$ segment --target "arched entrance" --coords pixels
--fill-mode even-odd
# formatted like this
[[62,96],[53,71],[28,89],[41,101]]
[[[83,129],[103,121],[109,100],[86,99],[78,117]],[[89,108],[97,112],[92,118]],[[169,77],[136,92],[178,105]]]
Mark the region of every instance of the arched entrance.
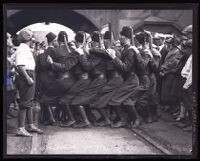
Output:
[[37,9],[24,9],[17,12],[9,16],[6,22],[7,22],[7,32],[8,32],[13,35],[14,34],[18,31],[25,27],[35,23],[45,22],[46,23],[57,23],[65,26],[71,29],[76,32],[80,30],[86,31],[86,32],[90,33],[95,30],[97,30],[97,27],[89,20],[84,16],[79,13],[76,12],[71,10],[57,9],[41,9],[35,8]]

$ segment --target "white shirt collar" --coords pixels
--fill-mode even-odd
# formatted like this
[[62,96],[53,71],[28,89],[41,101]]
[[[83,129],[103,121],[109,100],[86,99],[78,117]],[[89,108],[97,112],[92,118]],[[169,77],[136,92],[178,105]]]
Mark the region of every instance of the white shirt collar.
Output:
[[157,47],[159,47],[159,51],[161,51],[163,49],[164,45],[164,44],[160,46]]

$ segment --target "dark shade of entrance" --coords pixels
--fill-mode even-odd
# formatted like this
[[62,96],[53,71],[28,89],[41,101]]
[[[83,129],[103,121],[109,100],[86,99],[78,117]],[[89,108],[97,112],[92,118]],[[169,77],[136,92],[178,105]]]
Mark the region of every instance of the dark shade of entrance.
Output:
[[14,34],[23,28],[27,26],[35,23],[44,22],[48,23],[49,22],[61,24],[71,29],[76,32],[80,30],[86,31],[86,32],[90,33],[95,30],[99,30],[97,28],[92,22],[82,15],[74,11],[66,9],[67,10],[61,9],[44,9],[36,8],[32,9],[28,8],[29,9],[24,9],[10,16],[7,20],[7,32],[8,32],[12,35]]

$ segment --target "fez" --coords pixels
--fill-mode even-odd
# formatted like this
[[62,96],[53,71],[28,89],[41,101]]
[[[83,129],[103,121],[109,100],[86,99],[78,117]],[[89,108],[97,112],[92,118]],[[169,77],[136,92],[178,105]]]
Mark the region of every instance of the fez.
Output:
[[84,35],[85,32],[83,31],[78,31],[75,37],[75,41],[81,43],[83,43]]
[[97,42],[99,42],[99,38],[100,34],[98,31],[94,31],[91,38],[92,38],[92,41]]
[[65,35],[67,42],[68,40],[68,36],[66,32],[64,31],[60,31],[58,35],[58,39],[57,40],[61,42],[64,42],[64,37]]
[[133,29],[129,26],[125,26],[121,29],[123,30],[120,32],[121,35],[126,37],[130,39],[132,38],[132,33],[133,35],[132,30]]
[[50,32],[46,35],[47,41],[48,43],[53,41],[56,37],[56,35],[54,33]]
[[20,32],[17,38],[19,41],[30,41],[32,39],[33,35],[32,31],[29,29],[25,29],[21,31]]
[[112,37],[112,31],[106,31],[104,35],[104,39],[111,39]]
[[136,34],[135,37],[137,41],[141,44],[143,44],[145,41],[145,37],[147,36],[144,32],[140,32]]

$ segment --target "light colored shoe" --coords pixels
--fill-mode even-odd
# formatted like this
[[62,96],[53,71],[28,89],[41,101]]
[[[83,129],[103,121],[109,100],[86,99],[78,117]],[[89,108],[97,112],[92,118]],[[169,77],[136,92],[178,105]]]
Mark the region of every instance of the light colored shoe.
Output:
[[122,121],[120,121],[118,122],[114,124],[113,123],[111,127],[114,128],[118,128],[125,127],[127,125],[126,122]]
[[39,134],[43,134],[43,131],[35,126],[36,125],[32,125],[30,128],[29,126],[27,130],[30,132],[35,132]]
[[134,123],[131,123],[131,128],[134,128],[132,129],[137,128],[142,125],[142,121],[140,119],[136,119]]
[[25,128],[21,128],[17,130],[16,136],[20,136],[29,137],[33,137],[33,135],[32,135],[28,132],[27,131]]
[[59,126],[61,127],[71,127],[74,123],[75,125],[76,121],[69,121],[65,123],[63,123]]

